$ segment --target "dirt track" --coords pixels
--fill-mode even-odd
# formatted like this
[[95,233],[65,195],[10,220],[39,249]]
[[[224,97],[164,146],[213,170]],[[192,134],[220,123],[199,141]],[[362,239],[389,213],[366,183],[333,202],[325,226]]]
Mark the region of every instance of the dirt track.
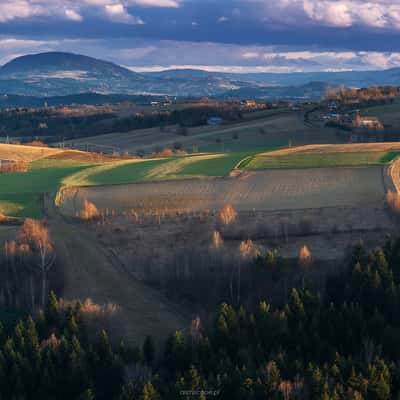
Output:
[[62,213],[75,216],[84,198],[88,199],[100,209],[114,209],[118,211],[133,209],[162,209],[175,210],[179,209],[190,210],[217,209],[230,202],[239,211],[254,210],[285,210],[344,206],[359,207],[367,204],[381,206],[385,195],[383,176],[384,170],[378,165],[368,167],[347,167],[279,170],[269,170],[246,173],[236,178],[195,180],[107,186],[72,189],[65,195],[61,207]]
[[110,253],[101,246],[97,237],[83,224],[71,222],[56,214],[51,204],[46,209],[51,232],[56,248],[57,257],[62,260],[64,273],[65,287],[63,297],[67,300],[79,300],[84,301],[89,298],[99,305],[114,304],[120,309],[109,321],[107,329],[111,332],[113,341],[118,342],[123,338],[126,343],[141,345],[144,337],[150,334],[159,343],[178,329],[185,329],[190,323],[189,315],[184,315],[181,309],[171,303],[159,293],[133,278],[123,265]]

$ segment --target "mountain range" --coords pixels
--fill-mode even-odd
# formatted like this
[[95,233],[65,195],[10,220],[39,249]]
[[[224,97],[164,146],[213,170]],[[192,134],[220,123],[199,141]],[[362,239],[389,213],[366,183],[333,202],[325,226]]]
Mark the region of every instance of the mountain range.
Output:
[[113,94],[130,95],[164,95],[182,97],[200,97],[205,96],[225,98],[229,97],[271,99],[314,99],[322,96],[327,85],[337,86],[342,85],[349,87],[361,87],[377,85],[391,85],[400,86],[400,68],[376,71],[325,72],[305,73],[260,73],[238,74],[197,70],[170,70],[148,73],[139,73],[113,63],[81,55],[57,52],[44,53],[19,57],[0,67],[0,94],[10,95],[42,97],[63,96],[91,93],[107,95]]

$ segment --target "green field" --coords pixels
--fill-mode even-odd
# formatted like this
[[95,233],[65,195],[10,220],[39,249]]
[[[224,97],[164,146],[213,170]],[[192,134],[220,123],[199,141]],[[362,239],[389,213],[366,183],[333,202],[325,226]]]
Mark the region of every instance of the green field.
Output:
[[249,152],[221,153],[159,159],[131,160],[119,161],[102,164],[87,164],[70,160],[55,160],[43,159],[32,163],[28,172],[6,174],[0,175],[0,214],[16,217],[28,217],[41,218],[41,194],[52,192],[63,186],[84,186],[133,183],[137,182],[225,176],[229,175],[239,161],[246,157],[255,155],[255,151]]
[[400,152],[377,151],[363,152],[300,153],[294,153],[279,156],[265,155],[265,147],[261,156],[257,150],[225,153],[211,153],[161,159],[139,159],[118,161],[101,164],[86,163],[70,160],[56,160],[44,159],[33,162],[28,172],[6,174],[0,175],[0,214],[17,217],[41,217],[41,194],[53,192],[63,186],[89,186],[183,179],[218,177],[228,176],[235,167],[241,169],[286,168],[346,166],[365,165],[375,165],[388,163],[400,154]]
[[394,103],[365,108],[361,110],[361,115],[366,116],[376,117],[380,119],[385,125],[389,125],[393,128],[400,128],[400,99],[393,102]]
[[115,184],[121,184],[150,181],[156,181],[180,179],[199,178],[226,176],[233,170],[238,162],[244,158],[255,155],[257,152],[248,152],[220,153],[162,159],[135,161],[125,161],[113,163],[103,166],[96,166],[79,172],[70,176],[63,180],[63,185],[68,186],[85,186]]
[[0,174],[0,214],[17,217],[33,217],[37,218],[41,216],[40,194],[50,192],[56,190],[60,185],[62,180],[67,176],[76,173],[81,170],[90,166],[72,161],[65,161],[47,160],[45,161],[37,161],[33,162],[29,170],[25,172],[6,174]]
[[376,165],[389,163],[400,154],[399,152],[340,152],[336,153],[294,153],[286,155],[276,156],[267,156],[269,155],[256,156],[247,160],[240,165],[240,169],[255,169],[278,168],[295,168],[318,167],[352,166],[363,165]]

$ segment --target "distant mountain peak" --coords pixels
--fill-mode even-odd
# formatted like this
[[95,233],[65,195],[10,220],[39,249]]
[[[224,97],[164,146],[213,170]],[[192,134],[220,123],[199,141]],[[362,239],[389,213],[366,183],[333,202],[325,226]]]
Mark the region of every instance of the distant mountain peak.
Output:
[[20,74],[38,72],[61,71],[84,71],[94,73],[104,73],[120,75],[127,77],[131,77],[138,74],[132,71],[110,62],[101,60],[87,56],[78,54],[63,52],[47,52],[43,53],[26,55],[14,59],[0,68],[0,74]]

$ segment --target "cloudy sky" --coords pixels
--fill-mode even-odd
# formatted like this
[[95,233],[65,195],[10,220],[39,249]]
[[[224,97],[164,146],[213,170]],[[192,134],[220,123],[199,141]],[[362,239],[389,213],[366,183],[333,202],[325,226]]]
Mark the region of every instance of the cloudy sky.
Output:
[[50,0],[0,0],[0,65],[17,56],[47,51],[67,51],[84,54],[112,61],[139,71],[168,68],[199,67],[211,70],[223,70],[240,72],[265,71],[277,72],[339,70],[357,70],[382,69],[400,66],[400,0]]

